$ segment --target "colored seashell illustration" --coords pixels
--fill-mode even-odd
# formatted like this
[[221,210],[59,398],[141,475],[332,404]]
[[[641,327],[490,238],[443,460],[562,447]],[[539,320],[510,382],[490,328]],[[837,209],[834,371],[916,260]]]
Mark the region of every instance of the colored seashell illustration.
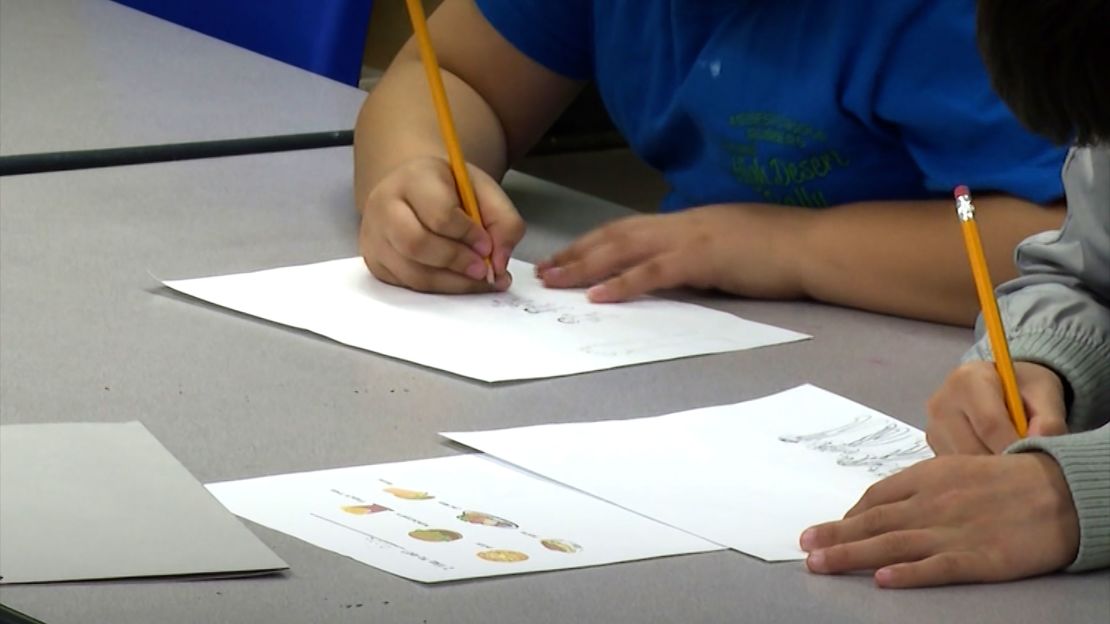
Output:
[[353,505],[340,507],[344,512],[355,515],[368,515],[391,510],[390,508],[376,504],[367,504],[365,505]]
[[559,539],[543,539],[540,544],[552,551],[571,554],[579,552],[583,549],[581,546],[570,541]]
[[456,518],[468,523],[501,528],[518,528],[518,525],[506,519],[482,512],[472,511],[465,511]]
[[425,492],[393,487],[384,488],[384,491],[402,499],[409,500],[430,500],[436,498],[426,492]]
[[458,540],[463,537],[461,533],[445,529],[418,529],[408,533],[409,536],[415,539],[428,542],[449,542]]
[[525,561],[529,558],[526,554],[518,551],[494,549],[478,552],[477,556],[482,559],[487,561],[503,563],[512,563]]

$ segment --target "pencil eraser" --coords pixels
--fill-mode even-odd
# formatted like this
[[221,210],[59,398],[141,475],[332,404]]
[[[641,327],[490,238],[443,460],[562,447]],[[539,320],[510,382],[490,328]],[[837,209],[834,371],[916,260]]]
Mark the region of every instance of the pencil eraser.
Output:
[[958,185],[953,192],[954,197],[958,199],[958,198],[962,196],[969,195],[970,193],[968,186],[964,185]]

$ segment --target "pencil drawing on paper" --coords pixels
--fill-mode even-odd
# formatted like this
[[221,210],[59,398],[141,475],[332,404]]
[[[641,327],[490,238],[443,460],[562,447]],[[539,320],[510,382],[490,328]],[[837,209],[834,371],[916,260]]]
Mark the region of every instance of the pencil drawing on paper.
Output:
[[718,350],[732,344],[727,337],[720,337],[710,336],[693,332],[687,333],[662,339],[642,336],[598,343],[588,344],[579,347],[579,351],[591,356],[614,357],[623,357],[641,355],[647,353],[665,353],[669,351],[680,350],[691,345],[701,345],[710,350]]
[[604,317],[597,312],[580,310],[575,306],[545,302],[509,293],[504,293],[491,299],[491,305],[496,308],[514,309],[535,316],[551,316],[556,322],[566,325],[575,325],[600,322]]
[[799,444],[814,451],[835,454],[838,465],[848,467],[862,467],[881,477],[889,476],[918,461],[931,457],[932,453],[923,437],[915,435],[913,428],[900,423],[873,418],[871,414],[861,414],[844,424],[810,433],[778,436],[780,441],[791,444]]

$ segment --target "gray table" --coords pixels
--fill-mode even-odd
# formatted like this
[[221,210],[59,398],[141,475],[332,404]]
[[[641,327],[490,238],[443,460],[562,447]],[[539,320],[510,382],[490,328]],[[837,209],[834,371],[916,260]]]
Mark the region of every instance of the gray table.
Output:
[[[970,340],[966,331],[813,304],[754,302],[687,293],[689,300],[816,335],[812,342],[688,359],[551,380],[490,386],[365,352],[184,299],[159,286],[155,278],[204,276],[354,255],[356,218],[351,206],[349,148],[0,178],[0,412],[4,423],[82,420],[141,420],[202,482],[461,453],[437,438],[436,431],[642,416],[752,398],[808,381],[922,426],[922,404]],[[230,581],[106,583],[2,587],[0,600],[54,624],[98,622],[399,622],[403,623],[692,622],[1098,622],[1110,607],[1110,575],[1056,576],[1003,585],[908,591],[877,591],[868,576],[820,577],[807,574],[800,563],[767,564],[732,551],[582,569],[424,587],[268,530],[250,525],[293,569],[285,576]],[[576,232],[626,210],[519,175],[507,185],[532,224],[520,256],[534,260]]]
[[350,131],[365,92],[106,0],[0,0],[0,157],[201,142]]

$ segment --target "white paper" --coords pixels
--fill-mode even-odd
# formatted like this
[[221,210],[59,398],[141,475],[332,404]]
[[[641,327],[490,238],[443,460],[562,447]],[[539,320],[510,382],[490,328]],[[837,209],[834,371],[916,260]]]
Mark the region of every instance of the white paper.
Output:
[[805,339],[806,335],[750,321],[696,305],[651,298],[618,304],[590,304],[581,290],[546,289],[534,275],[533,265],[513,259],[509,265],[515,281],[508,293],[469,295],[436,295],[419,293],[381,283],[371,276],[360,257],[242,274],[164,282],[167,287],[206,301],[264,319],[318,333],[342,343],[488,382],[559,376],[682,357],[759,347]]
[[244,518],[397,575],[424,583],[588,566],[721,549],[720,546],[484,456],[474,454],[435,459],[299,473],[210,484],[209,491],[232,512]]
[[557,424],[479,432],[441,434],[447,437],[528,470],[707,539],[769,561],[803,559],[797,540],[807,526],[840,518],[873,482],[932,455],[921,431],[874,410],[809,384],[753,401],[631,420]]

